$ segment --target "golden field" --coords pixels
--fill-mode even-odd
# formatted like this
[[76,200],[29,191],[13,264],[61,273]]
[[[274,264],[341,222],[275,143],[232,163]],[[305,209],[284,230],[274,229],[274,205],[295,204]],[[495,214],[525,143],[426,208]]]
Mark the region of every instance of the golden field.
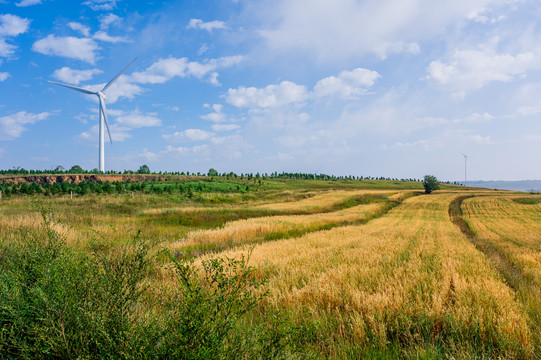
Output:
[[[141,236],[149,239],[156,253],[166,248],[181,257],[195,257],[196,265],[213,258],[238,258],[249,254],[250,263],[269,276],[264,289],[265,297],[243,321],[242,326],[256,328],[266,314],[274,314],[290,327],[293,341],[297,345],[288,350],[291,359],[301,357],[345,359],[368,358],[471,358],[532,359],[541,357],[539,290],[541,285],[541,206],[537,200],[540,196],[449,187],[426,196],[416,189],[379,185],[377,189],[363,188],[362,182],[342,188],[304,188],[301,181],[288,188],[282,184],[278,190],[282,195],[261,192],[252,198],[220,204],[183,201],[164,196],[89,196],[71,199],[37,200],[50,205],[55,219],[53,229],[65,235],[67,245],[89,253],[97,245],[113,248],[126,244],[137,230],[141,230]],[[29,198],[13,198],[0,202],[0,235],[4,242],[14,238],[13,234],[39,226],[40,216]],[[162,257],[157,257],[148,296],[155,296],[170,286],[169,263]],[[461,215],[473,235],[466,233],[450,219],[450,205],[459,197],[465,197],[460,203]],[[514,271],[513,283],[508,280],[510,268]]]

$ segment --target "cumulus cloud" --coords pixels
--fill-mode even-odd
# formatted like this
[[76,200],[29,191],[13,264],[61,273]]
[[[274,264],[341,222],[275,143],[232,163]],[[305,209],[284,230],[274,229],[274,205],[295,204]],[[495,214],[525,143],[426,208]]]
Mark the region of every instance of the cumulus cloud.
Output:
[[27,19],[19,17],[15,15],[8,14],[0,15],[0,57],[10,57],[14,52],[17,47],[6,42],[6,38],[10,37],[14,37],[19,35],[27,31],[29,27],[31,21]]
[[21,136],[24,131],[28,130],[26,125],[33,124],[37,122],[48,118],[50,115],[49,113],[45,112],[37,114],[28,113],[24,111],[22,111],[6,116],[0,118],[0,140],[12,140],[17,138]]
[[69,84],[78,84],[83,81],[86,81],[92,79],[94,75],[104,72],[98,69],[79,70],[75,70],[68,67],[64,67],[59,69],[58,69],[53,73],[53,77],[61,81],[65,82]]
[[116,118],[116,122],[121,125],[132,129],[136,128],[161,126],[162,123],[160,119],[150,114],[145,114],[137,109],[127,113],[123,113]]
[[[129,138],[133,137],[129,132],[131,128],[117,125],[119,124],[112,124],[110,127],[111,137],[113,142],[122,142]],[[98,125],[94,125],[87,131],[83,132],[76,137],[88,143],[92,144],[96,142],[98,138]],[[106,140],[108,135],[106,130]]]
[[0,15],[0,37],[11,36],[16,36],[21,34],[27,31],[30,23],[30,20],[13,15],[9,14]]
[[205,22],[199,19],[195,19],[191,18],[187,27],[188,28],[192,28],[205,30],[209,32],[209,33],[213,31],[211,30],[218,29],[225,29],[227,28],[224,22],[222,21],[215,21]]
[[214,112],[201,116],[202,119],[209,120],[215,122],[222,122],[226,121],[226,116],[223,112],[223,105],[219,104],[215,104],[211,106],[213,107],[211,108],[215,111]]
[[209,60],[203,63],[195,62],[191,62],[186,58],[176,58],[170,57],[165,59],[161,58],[145,70],[141,72],[134,72],[131,76],[134,82],[141,83],[151,83],[149,84],[163,83],[175,77],[188,77],[193,76],[201,79],[205,79],[218,86],[216,69],[225,68],[238,64],[243,60],[243,56],[228,56]]
[[211,126],[214,131],[217,132],[223,132],[235,130],[240,128],[240,126],[236,124],[215,124]]
[[368,88],[374,85],[376,80],[381,77],[378,72],[362,68],[357,68],[351,71],[343,71],[337,76],[330,76],[318,81],[314,87],[313,91],[309,91],[306,86],[293,83],[289,81],[283,81],[279,84],[275,85],[269,85],[263,88],[247,87],[242,86],[236,89],[229,89],[226,95],[226,100],[236,107],[257,109],[274,108],[286,106],[292,104],[302,103],[310,99],[323,98],[351,99],[366,93]]
[[342,98],[350,98],[367,93],[366,89],[374,85],[375,81],[380,78],[380,74],[375,71],[362,68],[358,68],[351,71],[343,71],[337,76],[331,76],[318,81],[314,88],[315,96],[338,96]]
[[14,5],[20,7],[24,7],[40,4],[43,2],[40,0],[22,0]]
[[229,89],[226,96],[227,101],[237,107],[254,108],[267,108],[278,107],[300,102],[307,100],[309,96],[309,93],[305,86],[296,84],[289,81],[283,81],[277,85],[269,85],[264,88],[247,87],[247,88],[242,86],[236,89]]
[[[110,128],[112,140],[115,142],[121,142],[132,137],[130,132],[134,129],[146,127],[154,127],[161,126],[162,122],[154,113],[144,113],[137,109],[130,111],[126,111],[114,109],[108,109],[107,111],[110,123]],[[96,141],[98,134],[98,125],[93,125],[90,129],[78,135],[78,137],[86,142],[91,143]],[[98,116],[94,116],[95,119]]]
[[93,10],[98,11],[102,10],[106,11],[110,11],[114,9],[116,5],[117,0],[90,0],[83,2],[83,4],[89,7]]
[[94,39],[106,42],[114,43],[123,42],[130,42],[127,38],[119,36],[111,36],[106,33],[103,31],[99,31],[95,33],[93,37]]
[[540,68],[539,57],[532,52],[524,52],[516,55],[506,54],[499,54],[489,50],[483,49],[479,50],[457,50],[451,55],[449,59],[442,61],[438,60],[430,63],[427,69],[427,75],[425,79],[432,80],[459,95],[464,94],[469,91],[480,89],[489,83],[497,81],[502,82],[509,82],[531,70]]
[[214,133],[199,129],[187,129],[183,131],[177,132],[173,134],[167,134],[162,136],[167,140],[173,142],[190,142],[207,140],[213,137]]
[[83,36],[88,37],[90,34],[90,29],[89,27],[77,22],[69,22],[68,25],[71,29],[80,32]]
[[104,30],[108,29],[110,25],[117,24],[121,23],[122,18],[114,14],[110,13],[106,15],[104,15],[99,17],[100,27],[100,29]]
[[65,37],[58,37],[54,35],[50,35],[45,38],[37,41],[32,45],[32,50],[46,55],[59,56],[81,60],[89,63],[94,64],[96,59],[96,52],[99,48],[94,40],[87,38]]

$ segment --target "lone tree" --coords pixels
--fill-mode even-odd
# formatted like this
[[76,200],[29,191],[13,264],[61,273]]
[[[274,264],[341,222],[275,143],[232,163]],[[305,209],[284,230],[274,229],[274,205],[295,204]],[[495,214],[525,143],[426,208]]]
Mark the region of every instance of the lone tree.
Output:
[[213,169],[215,168],[210,168],[212,169],[209,169],[208,174],[209,177],[217,176],[219,175],[217,170]]
[[425,193],[429,194],[433,191],[439,189],[439,182],[435,176],[429,175],[425,175],[424,178],[423,184],[425,191]]
[[141,165],[138,171],[136,172],[139,174],[150,174],[150,170],[148,166],[145,164],[146,165]]
[[72,173],[84,173],[84,169],[83,169],[78,165],[74,165],[70,168],[69,172]]

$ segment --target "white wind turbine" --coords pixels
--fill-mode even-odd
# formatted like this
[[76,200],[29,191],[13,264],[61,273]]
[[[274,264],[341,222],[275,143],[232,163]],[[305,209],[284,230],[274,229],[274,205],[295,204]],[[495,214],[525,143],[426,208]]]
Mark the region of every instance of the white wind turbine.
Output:
[[96,95],[99,100],[99,171],[104,172],[105,165],[104,164],[104,128],[103,124],[105,119],[105,123],[111,144],[112,144],[112,140],[109,127],[105,102],[106,97],[104,93],[127,69],[137,58],[137,57],[133,60],[119,73],[106,84],[101,91],[94,91],[70,85],[68,85],[52,81],[47,82],[66,87],[86,94],[92,95]]
[[465,166],[465,178],[464,185],[466,185],[467,177],[467,163],[468,155],[467,155],[463,153],[460,153],[464,156]]

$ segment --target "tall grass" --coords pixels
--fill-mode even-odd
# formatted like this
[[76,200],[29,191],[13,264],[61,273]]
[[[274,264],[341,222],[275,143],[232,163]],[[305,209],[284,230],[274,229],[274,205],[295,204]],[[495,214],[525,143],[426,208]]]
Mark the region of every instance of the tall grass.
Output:
[[239,326],[246,314],[251,311],[266,294],[261,288],[266,282],[265,271],[248,266],[246,256],[239,259],[214,259],[206,261],[199,267],[190,262],[172,260],[173,287],[166,292],[150,291],[154,260],[150,254],[148,243],[137,235],[130,244],[111,252],[80,253],[65,245],[64,241],[52,228],[52,224],[47,212],[43,210],[44,226],[36,232],[20,232],[8,242],[2,241],[0,245],[0,352],[2,358],[36,359],[78,358],[91,359],[198,359],[265,358],[253,350],[270,347],[274,359],[282,356],[287,345],[269,326],[249,328]]

